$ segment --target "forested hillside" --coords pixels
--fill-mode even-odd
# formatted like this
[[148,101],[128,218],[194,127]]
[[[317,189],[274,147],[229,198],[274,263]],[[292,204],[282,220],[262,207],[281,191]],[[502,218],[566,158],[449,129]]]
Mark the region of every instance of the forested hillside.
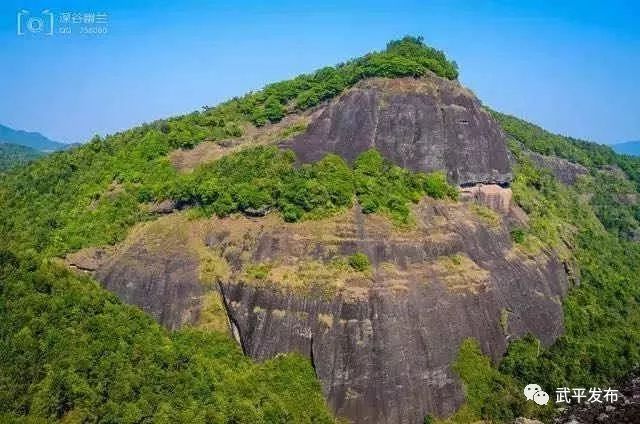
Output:
[[[190,183],[177,173],[166,155],[176,147],[190,147],[204,140],[220,140],[243,135],[243,127],[250,124],[263,125],[266,120],[254,118],[275,98],[282,113],[271,116],[271,121],[280,121],[285,110],[295,111],[308,108],[332,96],[361,79],[373,76],[419,76],[432,71],[449,78],[457,77],[456,65],[445,58],[443,53],[426,46],[418,39],[409,38],[389,43],[385,51],[373,53],[337,66],[324,68],[312,74],[300,76],[292,80],[268,85],[264,90],[231,100],[216,107],[175,118],[158,121],[101,139],[97,137],[81,147],[69,152],[59,152],[7,177],[3,183],[2,200],[13,211],[11,219],[3,221],[0,233],[9,235],[10,244],[19,251],[34,249],[47,255],[59,255],[87,245],[99,245],[120,240],[132,223],[149,218],[137,205],[157,197],[172,196],[180,200],[182,195],[200,197],[199,193],[181,193],[182,185]],[[251,160],[256,153],[246,153],[247,160]],[[239,208],[232,204],[227,213]],[[208,202],[214,203],[210,193]],[[220,203],[226,196],[220,195]]]
[[[558,248],[575,267],[574,285],[564,303],[566,334],[547,350],[541,349],[539,341],[531,337],[511,343],[506,356],[498,366],[499,373],[481,372],[464,364],[467,360],[479,361],[473,350],[462,352],[460,369],[468,373],[465,380],[476,392],[470,391],[470,406],[477,405],[472,417],[492,418],[501,421],[515,418],[527,411],[515,392],[533,381],[542,381],[551,392],[557,387],[598,387],[611,384],[637,366],[640,360],[640,246],[626,238],[627,231],[638,226],[637,204],[639,160],[618,155],[607,147],[549,133],[534,125],[510,116],[494,112],[496,118],[511,139],[511,148],[517,160],[516,177],[512,186],[515,200],[530,217],[529,227],[514,234],[514,240],[527,249]],[[526,149],[539,153],[556,155],[585,165],[591,173],[572,188],[561,184],[547,171],[535,167],[524,153]],[[487,388],[497,384],[511,389],[511,395],[489,395]],[[632,202],[623,203],[616,193],[630,187],[634,197]],[[554,410],[550,408],[538,414],[549,419]],[[612,213],[625,218],[611,219]],[[612,172],[611,167],[625,170]]]
[[43,155],[41,152],[31,148],[13,144],[0,143],[0,172],[5,172],[15,167],[23,165]]

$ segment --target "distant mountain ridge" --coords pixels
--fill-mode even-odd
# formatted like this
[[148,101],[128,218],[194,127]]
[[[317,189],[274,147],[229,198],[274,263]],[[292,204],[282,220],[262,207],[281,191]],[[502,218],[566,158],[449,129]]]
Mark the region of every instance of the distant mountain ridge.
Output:
[[38,132],[32,132],[21,130],[17,130],[0,124],[0,143],[13,144],[32,148],[33,149],[44,152],[49,152],[68,148],[67,144],[52,140]]
[[611,146],[617,153],[638,156],[640,156],[640,140],[634,140],[636,141],[631,141],[615,144]]

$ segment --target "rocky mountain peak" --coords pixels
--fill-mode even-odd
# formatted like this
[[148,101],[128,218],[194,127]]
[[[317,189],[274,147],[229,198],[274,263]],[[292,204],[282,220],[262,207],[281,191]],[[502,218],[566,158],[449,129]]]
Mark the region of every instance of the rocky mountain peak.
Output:
[[375,148],[394,164],[416,171],[445,170],[450,182],[465,186],[480,183],[508,185],[512,178],[511,168],[504,135],[498,125],[473,94],[457,82],[430,74],[421,78],[399,78],[395,79],[377,78],[363,80],[334,100],[310,123],[307,131],[294,139],[290,145],[302,162],[311,162],[321,159],[326,153],[335,153],[352,162],[364,150]]

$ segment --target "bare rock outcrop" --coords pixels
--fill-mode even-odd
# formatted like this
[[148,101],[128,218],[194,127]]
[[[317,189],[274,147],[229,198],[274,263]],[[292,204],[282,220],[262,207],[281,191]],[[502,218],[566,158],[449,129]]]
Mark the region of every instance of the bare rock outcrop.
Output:
[[[497,360],[505,351],[509,339],[531,333],[549,345],[564,331],[561,301],[569,285],[562,262],[551,251],[525,252],[511,242],[508,217],[498,214],[498,223],[476,213],[470,203],[425,200],[415,207],[416,229],[398,231],[388,219],[377,215],[363,215],[358,208],[325,220],[288,224],[272,213],[262,218],[237,217],[195,221],[168,216],[141,227],[96,267],[95,276],[127,302],[142,306],[171,329],[183,324],[197,324],[206,286],[200,282],[205,274],[222,294],[225,310],[245,353],[260,361],[281,353],[299,352],[311,360],[332,409],[357,423],[421,423],[426,414],[444,416],[454,412],[465,401],[461,381],[452,369],[461,342],[469,336],[478,339],[484,352]],[[357,251],[368,255],[372,269],[358,272],[346,265],[345,258]]]
[[[176,329],[188,323],[197,321],[204,289],[198,278],[198,257],[179,228],[173,225],[166,225],[167,221],[159,220],[139,226],[126,240],[115,248],[89,248],[67,256],[65,261],[72,268],[90,273],[103,284],[105,288],[118,295],[124,302],[139,306],[167,328]],[[171,215],[166,219],[173,220]]]
[[513,424],[543,424],[542,422],[537,420],[525,418],[524,417],[520,417],[516,419]]
[[167,199],[162,201],[154,203],[150,206],[149,211],[152,213],[163,214],[167,214],[171,213],[176,210],[178,206],[176,202],[170,199]]
[[376,148],[388,159],[399,166],[418,171],[445,170],[450,181],[462,185],[472,185],[478,183],[508,184],[512,180],[511,168],[504,136],[499,126],[483,108],[477,98],[457,82],[433,76],[420,79],[407,78],[399,79],[371,79],[362,81],[332,102],[316,117],[312,120],[306,132],[295,138],[290,145],[303,163],[319,160],[327,153],[335,153],[351,161],[368,148]]
[[462,188],[460,192],[461,201],[473,201],[488,207],[498,212],[506,214],[510,212],[512,205],[512,192],[510,188],[504,188],[498,185],[492,184],[486,185],[480,184],[475,186]]
[[579,164],[554,156],[548,156],[539,154],[531,151],[526,152],[528,158],[536,165],[551,172],[559,181],[566,185],[571,185],[575,184],[580,176],[587,175],[589,172],[587,168]]
[[[542,252],[532,258],[512,246],[507,227],[492,228],[466,212],[436,205],[423,208],[419,216],[426,223],[419,235],[404,240],[379,229],[355,215],[348,227],[351,237],[336,241],[338,253],[366,252],[375,266],[370,281],[350,281],[346,287],[327,297],[319,287],[304,293],[282,290],[269,284],[262,286],[236,280],[223,283],[221,287],[231,320],[237,325],[244,352],[259,361],[281,353],[294,351],[310,357],[330,404],[337,414],[359,423],[420,423],[426,414],[445,415],[453,413],[464,401],[461,382],[451,368],[463,339],[473,337],[480,341],[483,351],[496,360],[504,354],[508,339],[532,333],[549,345],[563,332],[561,300],[569,285],[562,263],[553,256]],[[268,263],[280,261],[296,252],[318,258],[327,256],[327,247],[322,242],[309,240],[301,245],[298,237],[266,232],[261,235],[252,256],[254,261]]]

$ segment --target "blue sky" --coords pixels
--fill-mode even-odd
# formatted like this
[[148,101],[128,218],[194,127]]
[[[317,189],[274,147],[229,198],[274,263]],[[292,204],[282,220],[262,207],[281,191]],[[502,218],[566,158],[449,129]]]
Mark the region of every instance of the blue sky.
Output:
[[[408,34],[423,35],[427,43],[443,50],[461,66],[461,81],[493,108],[528,119],[552,131],[605,143],[640,139],[640,41],[640,2],[611,0],[605,1],[381,1],[223,1],[24,1],[5,0],[0,3],[0,122],[15,128],[39,131],[52,138],[69,142],[85,142],[93,133],[108,134],[143,122],[191,111],[261,87],[266,83],[284,79],[384,47],[387,41]],[[24,9],[34,16],[48,8],[58,20],[63,12],[107,13],[107,35],[78,34],[80,24],[72,26],[72,34],[36,35],[17,35],[17,12]]]

